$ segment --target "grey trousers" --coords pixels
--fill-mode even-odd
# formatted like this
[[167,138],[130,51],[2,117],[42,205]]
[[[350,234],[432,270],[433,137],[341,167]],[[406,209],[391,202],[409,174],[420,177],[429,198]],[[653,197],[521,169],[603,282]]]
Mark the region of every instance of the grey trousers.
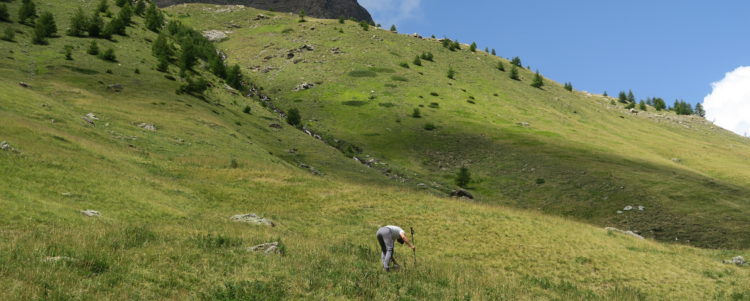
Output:
[[381,260],[384,268],[387,272],[390,268],[389,267],[390,261],[396,262],[393,257],[394,251],[394,241],[390,229],[386,227],[383,227],[378,230],[376,235],[378,241],[381,248]]

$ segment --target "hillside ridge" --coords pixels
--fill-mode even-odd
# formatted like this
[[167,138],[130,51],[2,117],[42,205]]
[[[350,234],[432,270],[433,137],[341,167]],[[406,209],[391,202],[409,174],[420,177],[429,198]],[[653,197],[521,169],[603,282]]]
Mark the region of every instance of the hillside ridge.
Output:
[[160,7],[165,7],[178,4],[189,3],[202,3],[224,5],[243,5],[260,9],[283,12],[298,13],[303,10],[309,16],[320,18],[336,19],[341,17],[347,19],[351,18],[373,24],[375,24],[369,12],[355,0],[155,0]]

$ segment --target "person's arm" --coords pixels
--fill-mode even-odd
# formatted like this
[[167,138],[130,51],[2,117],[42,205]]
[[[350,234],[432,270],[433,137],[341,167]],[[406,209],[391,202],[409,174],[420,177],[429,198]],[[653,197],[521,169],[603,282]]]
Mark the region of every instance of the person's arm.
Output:
[[412,243],[407,237],[405,232],[402,231],[400,234],[400,236],[404,242],[408,244],[410,248],[415,249],[415,247]]

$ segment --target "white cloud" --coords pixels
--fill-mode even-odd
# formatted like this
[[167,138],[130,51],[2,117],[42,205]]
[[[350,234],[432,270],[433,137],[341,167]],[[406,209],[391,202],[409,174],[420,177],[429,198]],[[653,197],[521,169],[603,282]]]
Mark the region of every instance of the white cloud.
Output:
[[398,26],[400,22],[413,18],[418,16],[421,10],[421,0],[359,0],[359,3],[371,13],[376,23],[380,23],[386,28],[387,28],[394,24]]
[[704,107],[706,111],[706,118],[717,125],[741,135],[750,135],[750,66],[744,66],[736,69],[726,74],[724,78],[720,81],[712,84],[713,90],[709,95],[704,98]]

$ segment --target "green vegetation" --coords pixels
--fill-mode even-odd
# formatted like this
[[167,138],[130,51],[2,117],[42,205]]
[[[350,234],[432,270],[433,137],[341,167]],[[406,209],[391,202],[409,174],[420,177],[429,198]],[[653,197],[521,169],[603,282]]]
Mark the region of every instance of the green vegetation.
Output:
[[468,184],[470,183],[471,179],[471,175],[467,167],[461,167],[458,172],[455,179],[455,184],[460,187],[464,188],[468,188]]
[[539,73],[537,70],[532,81],[531,86],[535,88],[540,88],[545,85],[544,84],[543,78]]
[[111,62],[117,62],[117,58],[115,52],[113,48],[109,48],[99,54],[99,58],[100,58],[103,60]]
[[505,71],[505,67],[502,61],[498,61],[497,64],[496,68],[500,71]]
[[675,100],[674,104],[670,110],[675,112],[678,115],[692,115],[695,113],[693,109],[691,104],[682,100]]
[[[170,6],[169,15],[198,30],[221,28],[230,18],[243,27],[216,47],[228,53],[227,66],[239,65],[243,71],[263,62],[257,55],[269,42],[286,52],[302,45],[281,32],[285,28],[318,27],[304,33],[311,44],[342,48],[347,55],[331,56],[327,49],[305,53],[308,63],[289,64],[269,72],[245,72],[242,77],[283,112],[295,107],[304,112],[307,127],[322,135],[320,141],[292,126],[270,127],[285,121],[256,97],[246,97],[228,89],[199,50],[197,63],[182,79],[152,70],[165,56],[147,56],[158,34],[145,28],[145,18],[134,16],[127,36],[97,41],[101,49],[116,49],[119,65],[74,53],[75,61],[68,61],[59,53],[64,45],[89,45],[92,39],[68,36],[49,38],[49,47],[29,44],[30,26],[2,24],[20,32],[25,41],[1,44],[7,51],[0,60],[0,129],[14,150],[0,153],[0,300],[137,300],[291,299],[296,300],[740,300],[750,295],[750,270],[720,261],[748,253],[745,233],[748,141],[699,119],[662,111],[660,122],[607,105],[611,99],[568,92],[547,78],[544,92],[499,75],[495,67],[500,58],[444,49],[438,41],[421,41],[379,30],[362,33],[354,22],[346,22],[344,35],[333,29],[337,20],[310,19],[298,25],[296,16],[283,14],[260,23],[247,18],[264,12],[248,8],[226,13],[213,12],[214,5]],[[418,265],[413,265],[405,248],[397,247],[396,255],[404,265],[397,273],[382,273],[378,268],[379,250],[372,233],[385,222],[416,228]],[[79,4],[90,13],[98,2],[38,1],[40,11],[54,11],[64,30]],[[444,197],[454,185],[457,168],[470,164],[474,202]],[[437,62],[410,69],[397,68],[397,63],[424,51],[438,54]],[[162,29],[172,50],[167,67],[176,70],[184,35]],[[274,220],[275,227],[232,222],[230,216],[252,212]],[[173,93],[189,80],[208,83],[200,96]],[[424,120],[402,118],[412,108],[440,101],[440,110],[428,109]],[[251,246],[279,240],[280,254],[265,255],[246,251]],[[602,229],[604,225],[641,231],[646,241]],[[308,91],[292,91],[302,80],[323,82]],[[644,202],[645,211],[614,213],[636,202]],[[462,76],[460,81],[445,79],[445,71],[452,67]],[[377,159],[373,169],[350,158]],[[82,216],[85,208],[101,211],[101,218]],[[426,120],[439,125],[439,131],[424,131]],[[98,116],[93,125],[80,118],[91,112]],[[676,243],[689,244],[726,247],[706,250]],[[363,101],[363,106],[341,106],[344,101]],[[354,70],[371,72],[362,77],[348,76]],[[366,99],[374,92],[384,107]],[[8,3],[12,12],[22,5],[17,1]],[[518,68],[525,80],[534,73]],[[368,43],[375,34],[383,43]],[[154,131],[139,126],[154,123]],[[474,96],[475,106],[463,101]],[[108,86],[121,84],[119,93]],[[409,81],[391,81],[397,75]],[[388,166],[386,176],[377,167]],[[263,66],[278,66],[274,59]]]
[[5,40],[3,41],[13,42],[15,37],[15,31],[11,28],[6,28],[4,31],[3,35],[0,39]]
[[0,21],[5,22],[12,22],[10,18],[10,13],[9,13],[7,5],[3,3],[0,3]]
[[456,71],[451,67],[450,67],[447,73],[447,77],[450,79],[455,79]]
[[90,55],[98,55],[99,53],[99,49],[98,45],[96,41],[92,41],[90,44],[90,45],[87,50],[87,53]]
[[519,73],[518,68],[516,65],[512,65],[509,74],[509,78],[513,80],[520,81]]
[[390,27],[390,31],[396,33],[397,33],[397,29],[395,25],[393,25]]
[[416,56],[412,63],[416,66],[422,66],[422,64],[420,56]]
[[564,85],[564,89],[570,92],[574,91],[573,90],[573,86],[572,83],[568,82],[567,81]]
[[75,13],[71,18],[69,27],[66,33],[71,36],[81,37],[88,31],[89,23],[88,18],[80,6]]
[[301,118],[300,111],[296,108],[292,108],[287,112],[287,116],[286,119],[287,123],[293,126],[297,127],[301,126]]
[[33,24],[33,19],[37,16],[36,7],[35,3],[31,0],[22,0],[22,4],[18,11],[18,22],[22,24]]
[[470,46],[469,50],[472,52],[476,52],[477,46],[478,45],[474,42],[472,42],[472,44]]
[[411,117],[416,118],[420,118],[422,117],[421,112],[419,109],[420,108],[414,108],[412,112]]

